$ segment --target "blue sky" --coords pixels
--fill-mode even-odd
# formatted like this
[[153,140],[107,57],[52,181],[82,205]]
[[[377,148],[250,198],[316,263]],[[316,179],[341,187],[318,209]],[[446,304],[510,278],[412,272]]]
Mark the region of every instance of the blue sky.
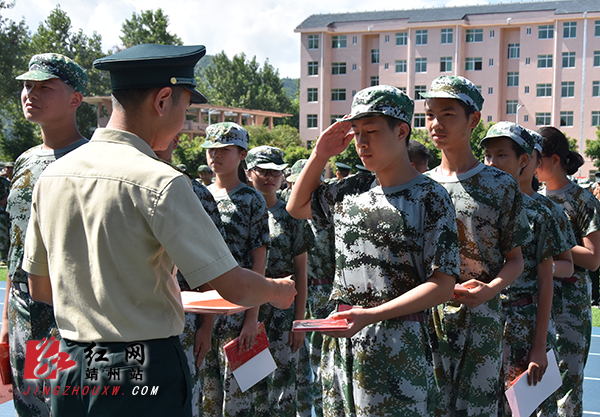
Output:
[[321,0],[223,0],[219,1],[199,0],[177,0],[173,1],[155,0],[63,0],[59,2],[51,0],[16,0],[15,8],[0,11],[3,16],[19,22],[23,18],[33,33],[38,26],[59,3],[72,21],[73,30],[83,29],[84,34],[90,35],[95,31],[102,36],[103,49],[107,50],[120,43],[119,37],[122,23],[131,17],[133,12],[139,13],[143,10],[162,8],[170,19],[169,32],[177,34],[187,44],[201,44],[206,46],[208,55],[224,51],[230,57],[243,51],[248,57],[256,56],[261,65],[267,58],[283,77],[299,78],[300,35],[293,31],[303,20],[312,14],[433,7],[498,3],[498,0],[400,0],[381,0],[370,2],[367,9],[364,1],[348,0],[325,1]]

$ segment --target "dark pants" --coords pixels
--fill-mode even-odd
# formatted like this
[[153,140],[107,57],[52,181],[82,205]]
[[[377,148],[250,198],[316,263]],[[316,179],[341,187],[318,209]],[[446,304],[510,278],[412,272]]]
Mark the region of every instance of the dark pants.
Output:
[[[70,359],[77,364],[68,370],[59,371],[58,378],[52,381],[51,405],[53,417],[102,416],[114,417],[123,416],[156,416],[191,417],[191,386],[188,366],[178,336],[165,339],[148,340],[136,343],[80,343],[62,339],[60,345],[60,351],[68,354]],[[138,353],[140,344],[144,346],[143,365],[141,355],[131,355],[133,345]]]
[[600,303],[600,274],[598,268],[597,270],[589,272],[591,280],[592,286],[592,305],[599,305]]

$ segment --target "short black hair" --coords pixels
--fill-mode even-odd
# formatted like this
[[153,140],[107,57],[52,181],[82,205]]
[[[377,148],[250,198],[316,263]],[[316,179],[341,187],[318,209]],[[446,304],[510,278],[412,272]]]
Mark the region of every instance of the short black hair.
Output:
[[[146,89],[138,89],[118,90],[112,92],[112,98],[113,106],[119,107],[128,112],[135,112],[148,97],[159,90],[159,88],[150,88]],[[184,87],[178,86],[171,87],[173,104],[178,104],[182,92]]]
[[408,149],[408,155],[411,162],[416,163],[424,163],[428,164],[433,157],[429,150],[426,146],[419,142],[415,140],[409,140],[408,146],[407,151]]
[[410,124],[404,121],[394,117],[386,115],[382,115],[381,117],[383,117],[386,121],[390,129],[391,130],[395,129],[399,124],[404,123],[408,125],[409,129],[408,136],[407,134],[406,141],[406,142],[407,147],[409,143],[412,130]]

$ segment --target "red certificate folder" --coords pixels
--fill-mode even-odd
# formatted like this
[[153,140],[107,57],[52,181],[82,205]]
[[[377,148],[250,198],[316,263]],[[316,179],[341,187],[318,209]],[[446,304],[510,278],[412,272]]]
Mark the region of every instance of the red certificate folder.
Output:
[[311,320],[297,320],[293,322],[292,331],[295,332],[320,331],[333,331],[346,330],[350,327],[346,319],[313,319]]

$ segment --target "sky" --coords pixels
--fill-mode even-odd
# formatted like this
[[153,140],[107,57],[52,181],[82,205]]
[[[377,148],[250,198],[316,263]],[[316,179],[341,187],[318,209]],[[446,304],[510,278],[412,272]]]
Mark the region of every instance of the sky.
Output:
[[[395,10],[409,8],[425,8],[496,3],[500,0],[381,0],[370,2],[368,9],[364,1],[350,0],[325,1],[321,0],[223,0],[219,1],[197,0],[177,0],[173,1],[155,0],[63,0],[59,2],[50,0],[15,0],[15,6],[11,9],[0,10],[1,16],[16,21],[24,19],[31,32],[35,32],[40,24],[58,4],[70,17],[73,31],[83,30],[90,37],[94,31],[102,36],[103,50],[107,51],[120,43],[121,25],[135,13],[161,8],[170,20],[168,31],[180,37],[186,45],[206,45],[207,54],[213,55],[224,50],[228,57],[244,52],[249,59],[255,56],[261,65],[267,60],[278,70],[281,77],[299,78],[300,72],[300,35],[293,30],[312,14],[369,11]],[[504,0],[505,4],[515,0]]]

